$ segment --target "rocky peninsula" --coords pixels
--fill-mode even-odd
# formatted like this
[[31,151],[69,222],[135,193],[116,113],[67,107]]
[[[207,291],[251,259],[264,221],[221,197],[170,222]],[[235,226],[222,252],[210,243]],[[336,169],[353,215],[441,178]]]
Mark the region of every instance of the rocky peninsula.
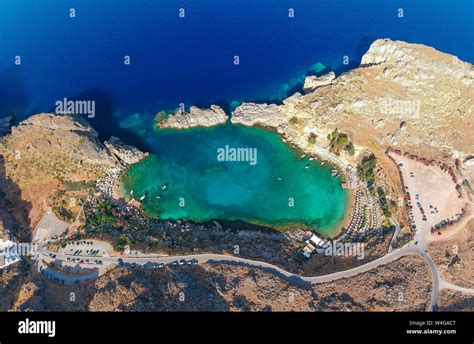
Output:
[[472,86],[474,78],[474,69],[472,65],[427,46],[386,39],[381,39],[374,42],[363,57],[360,67],[334,78],[330,75],[319,78],[310,76],[306,78],[304,90],[307,94],[296,93],[283,101],[283,105],[274,105],[245,103],[235,109],[231,122],[246,125],[260,125],[273,128],[302,149],[310,152],[313,148],[308,139],[310,134],[318,137],[322,146],[327,145],[326,138],[329,131],[336,129],[347,133],[356,146],[367,147],[374,144],[381,147],[394,146],[404,149],[414,150],[421,155],[448,160],[452,157],[463,160],[473,153],[474,139],[469,133],[474,120],[474,92]]

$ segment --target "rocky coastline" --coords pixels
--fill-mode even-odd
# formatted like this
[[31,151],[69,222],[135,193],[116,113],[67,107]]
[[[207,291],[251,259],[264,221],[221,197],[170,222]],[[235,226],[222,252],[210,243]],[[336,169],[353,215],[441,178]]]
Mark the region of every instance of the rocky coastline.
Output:
[[116,165],[105,173],[105,175],[96,182],[96,188],[106,196],[112,198],[120,198],[117,192],[117,188],[121,174],[127,167],[140,161],[149,155],[149,153],[141,151],[135,147],[123,143],[119,138],[112,136],[109,140],[104,142],[104,144],[112,154],[116,157],[117,161]]
[[[353,172],[358,160],[369,149],[376,152],[389,145],[401,149],[408,146],[415,154],[452,163],[456,158],[460,170],[470,170],[471,164],[462,165],[472,156],[473,138],[467,131],[473,120],[474,92],[471,87],[474,79],[474,67],[470,64],[426,46],[385,39],[375,41],[363,57],[360,67],[337,77],[332,72],[319,77],[309,76],[305,79],[304,93],[298,92],[284,100],[281,105],[274,104],[242,103],[233,112],[230,120],[232,124],[263,127],[277,132],[283,140],[304,154],[329,162],[347,173]],[[45,192],[54,186],[54,180],[71,182],[95,180],[98,191],[111,198],[118,197],[114,191],[121,173],[126,167],[139,161],[148,155],[114,137],[103,143],[99,141],[98,135],[85,119],[75,116],[57,116],[53,114],[39,114],[31,117],[12,128],[12,133],[4,137],[0,153],[4,155],[7,176],[23,190],[33,190],[38,193],[35,180],[48,185]],[[188,112],[181,110],[158,122],[158,128],[186,129],[196,127],[209,127],[225,124],[229,118],[219,106],[213,105],[208,110],[192,106]],[[336,129],[345,132],[354,144],[353,154],[344,151],[337,156],[330,151],[330,135]],[[383,108],[385,99],[398,100],[404,102],[421,102],[421,106],[397,109]],[[404,113],[403,109],[417,110],[421,113]],[[42,171],[34,176],[30,173],[32,169]]]
[[[473,155],[474,138],[470,133],[470,127],[474,121],[474,66],[455,57],[423,45],[385,39],[379,39],[374,41],[362,58],[360,66],[337,77],[333,72],[320,76],[307,76],[302,90],[283,100],[281,105],[273,104],[245,102],[235,108],[230,119],[231,123],[249,126],[259,126],[274,130],[281,135],[283,141],[288,142],[309,154],[323,155],[332,160],[335,156],[328,151],[329,143],[328,135],[336,129],[347,134],[354,146],[354,155],[343,153],[335,158],[344,165],[355,165],[362,154],[366,153],[369,147],[371,151],[382,152],[389,146],[412,151],[418,155],[452,164],[458,160],[461,170],[472,170],[462,164]],[[225,122],[223,113],[212,107],[212,109],[177,113],[158,126],[184,129],[200,126],[211,126]],[[220,120],[215,120],[215,112],[220,113]]]

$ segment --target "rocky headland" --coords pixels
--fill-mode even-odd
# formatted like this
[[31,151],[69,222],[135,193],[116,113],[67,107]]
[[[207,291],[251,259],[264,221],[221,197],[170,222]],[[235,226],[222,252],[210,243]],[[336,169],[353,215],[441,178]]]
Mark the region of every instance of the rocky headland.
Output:
[[[81,201],[86,193],[95,191],[94,185],[102,180],[107,186],[116,180],[106,177],[112,175],[117,179],[117,175],[110,172],[139,161],[146,155],[135,148],[124,144],[114,136],[105,144],[100,141],[98,134],[85,119],[79,116],[48,114],[44,113],[32,116],[11,128],[11,134],[5,136],[0,139],[0,189],[16,223],[13,227],[17,228],[23,237],[35,227],[47,207],[51,207],[63,220],[68,213],[72,219],[79,212]],[[3,221],[8,216],[0,216],[0,226],[4,226]]]
[[461,61],[454,56],[440,52],[427,46],[386,39],[375,40],[363,57],[360,67],[343,74],[336,78],[329,74],[318,78],[311,76],[307,77],[304,88],[305,94],[296,93],[283,101],[282,105],[245,103],[236,108],[231,119],[233,123],[245,125],[259,125],[275,129],[287,139],[305,151],[311,152],[315,149],[308,139],[309,135],[317,136],[317,144],[323,147],[328,145],[327,135],[336,128],[348,134],[355,146],[384,148],[392,146],[431,158],[453,163],[455,159],[463,160],[471,156],[474,138],[470,133],[474,124],[474,90],[472,86],[474,79],[474,68],[471,64]]
[[131,165],[137,163],[148,155],[148,153],[141,152],[140,150],[133,146],[123,143],[119,138],[112,136],[109,140],[104,142],[104,145],[108,148],[110,152],[114,154],[116,158],[120,160],[123,164],[127,165]]

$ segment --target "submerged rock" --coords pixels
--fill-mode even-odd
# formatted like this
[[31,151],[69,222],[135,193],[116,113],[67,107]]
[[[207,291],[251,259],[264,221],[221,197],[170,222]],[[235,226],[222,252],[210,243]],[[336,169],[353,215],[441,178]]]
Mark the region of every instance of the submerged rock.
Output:
[[0,118],[0,136],[2,136],[8,134],[10,131],[11,126],[12,122],[12,116],[10,116],[6,117]]

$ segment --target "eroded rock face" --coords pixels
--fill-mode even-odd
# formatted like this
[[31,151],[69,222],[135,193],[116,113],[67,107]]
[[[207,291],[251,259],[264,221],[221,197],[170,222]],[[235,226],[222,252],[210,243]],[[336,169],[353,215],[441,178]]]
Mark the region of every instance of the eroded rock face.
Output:
[[316,88],[329,85],[335,78],[336,77],[334,72],[330,72],[319,77],[315,76],[307,76],[305,79],[303,89],[304,92],[307,93],[314,91]]
[[157,127],[162,128],[185,129],[196,127],[211,127],[216,125],[225,124],[228,118],[224,111],[219,106],[211,105],[210,109],[203,109],[193,106],[191,107],[189,113],[180,108],[175,114],[171,114],[167,119],[160,121],[157,125]]
[[[62,178],[68,178],[68,174],[80,173],[89,170],[100,171],[115,166],[117,160],[108,151],[98,138],[98,133],[90,126],[86,120],[78,116],[47,114],[37,114],[21,122],[18,126],[12,127],[12,134],[6,137],[7,148],[5,154],[7,161],[14,160],[19,164],[27,163],[32,164],[31,169],[37,164],[45,166],[37,170],[46,172],[45,167],[49,167],[57,171],[51,171],[52,175]],[[60,165],[65,167],[60,169]]]
[[23,121],[17,126],[12,129],[13,132],[20,133],[25,131],[32,127],[40,127],[44,129],[56,130],[65,131],[77,131],[87,133],[89,133],[91,136],[98,137],[97,132],[88,124],[86,120],[79,116],[67,115],[59,115],[48,113],[44,113],[35,115],[28,118]]
[[135,147],[128,145],[123,143],[119,138],[112,136],[109,140],[104,142],[104,145],[123,163],[129,165],[137,163],[148,155],[148,153],[144,153]]
[[280,106],[274,104],[270,104],[262,103],[264,104],[252,103],[243,103],[235,109],[231,118],[231,122],[234,124],[240,124],[248,126],[259,125],[272,126],[276,126],[280,123],[281,117],[281,113]]

